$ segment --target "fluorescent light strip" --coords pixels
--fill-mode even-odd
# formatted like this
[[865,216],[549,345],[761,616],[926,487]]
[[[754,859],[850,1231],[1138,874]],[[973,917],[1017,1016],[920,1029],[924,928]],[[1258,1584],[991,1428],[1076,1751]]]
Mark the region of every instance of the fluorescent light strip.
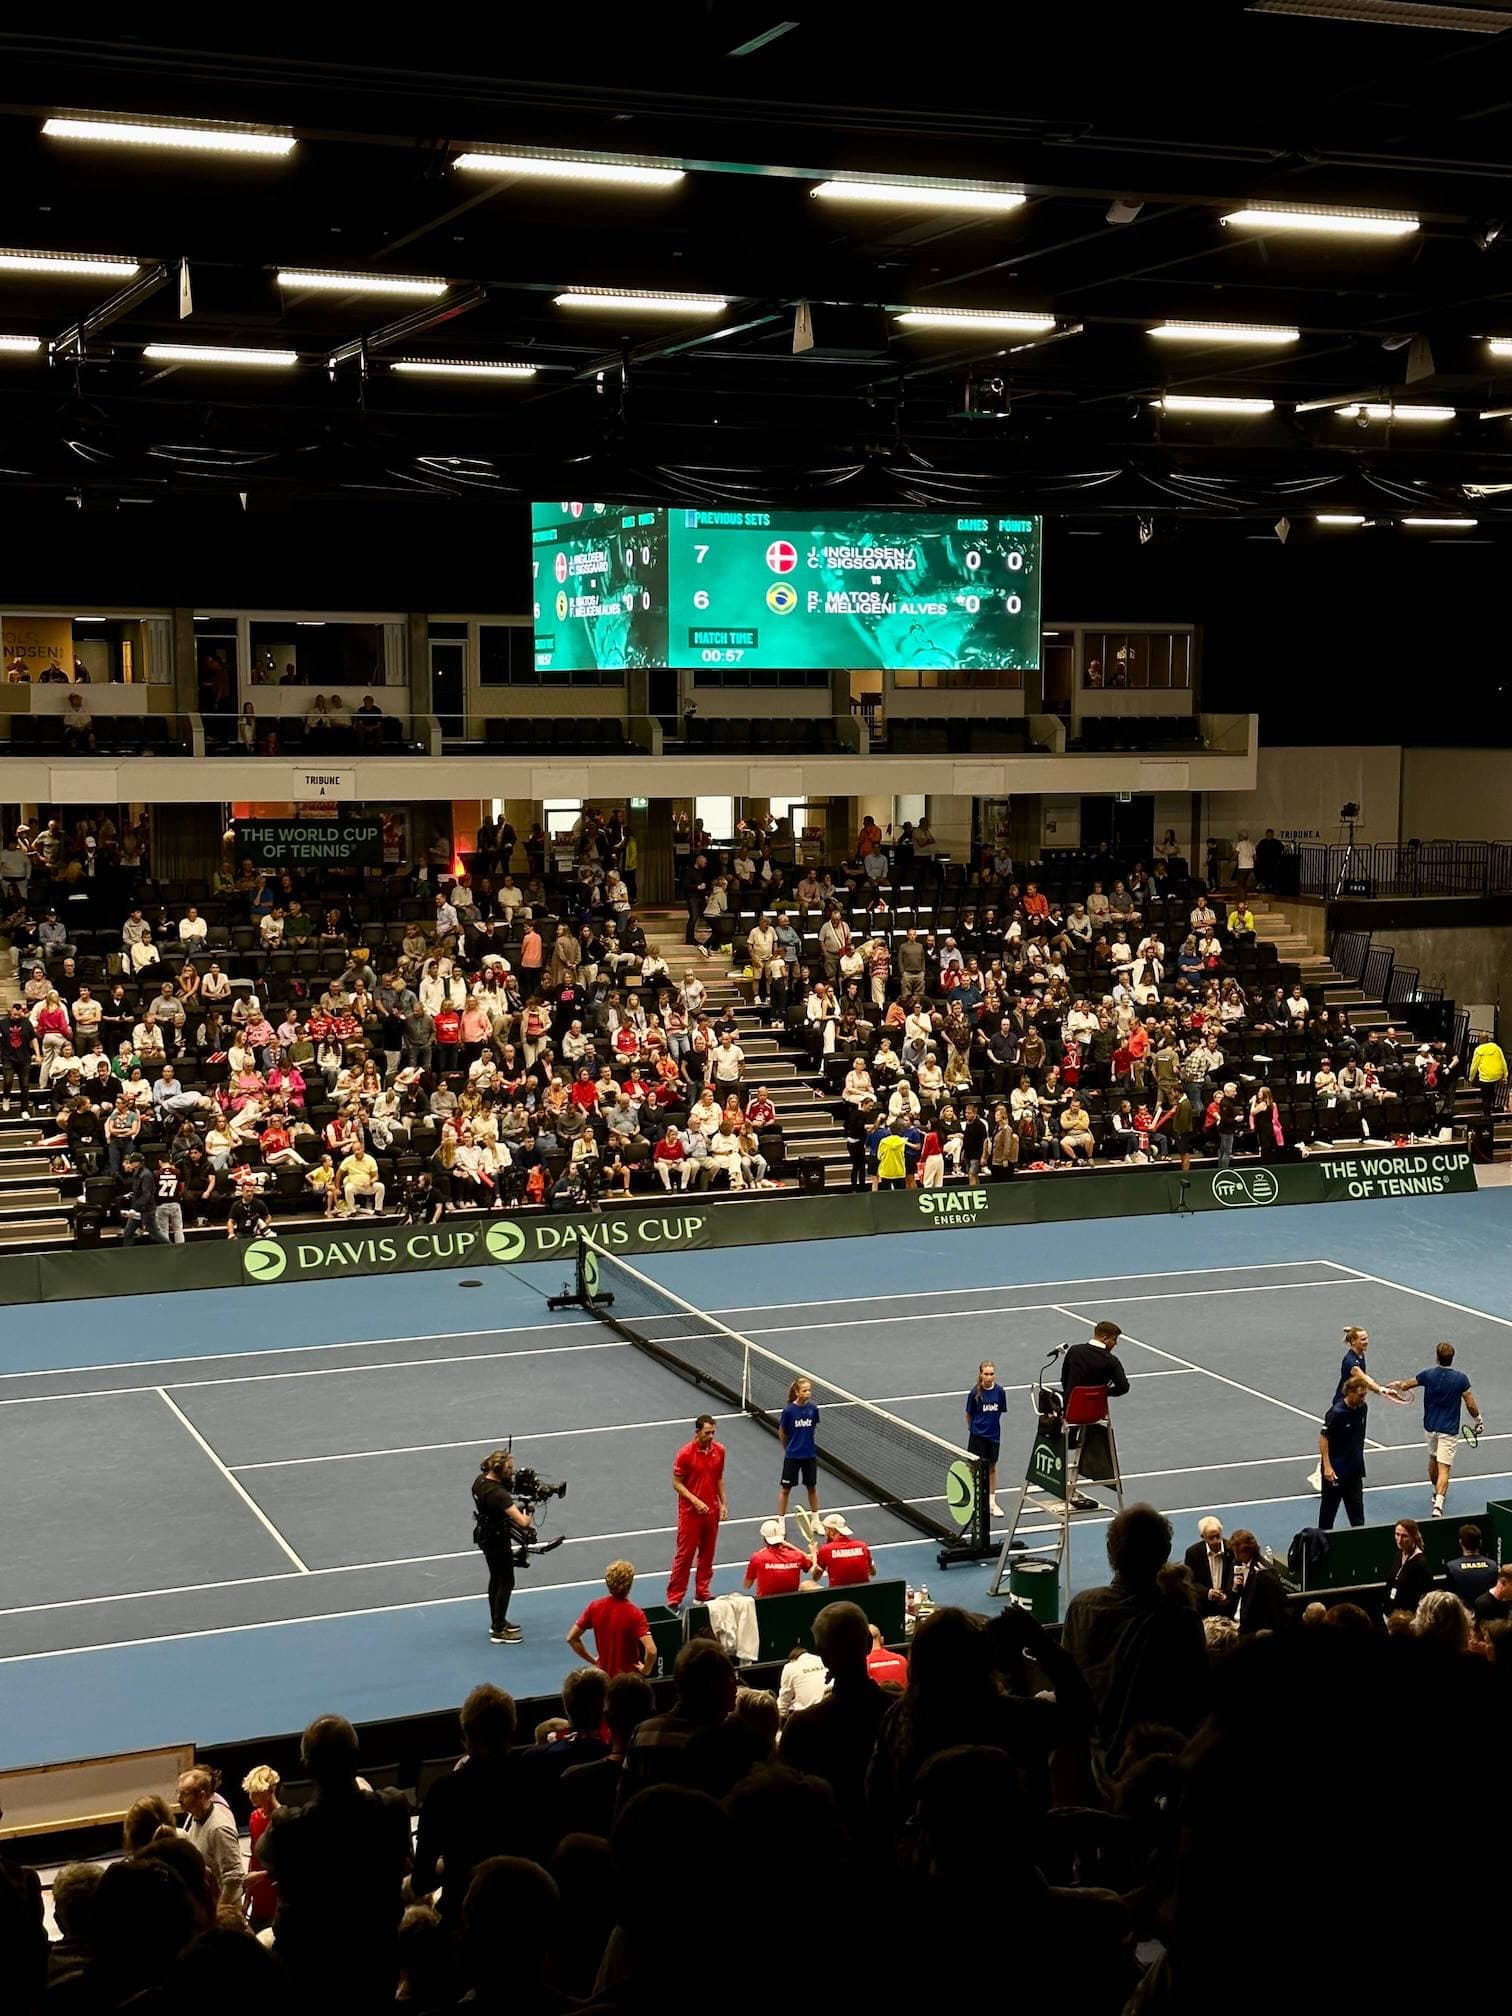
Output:
[[1368,419],[1379,421],[1439,422],[1451,421],[1457,417],[1457,408],[1431,405],[1397,405],[1382,403],[1368,403],[1363,406],[1356,403],[1335,409],[1336,418],[1355,419],[1363,412]]
[[41,129],[47,137],[268,158],[285,158],[296,145],[293,135],[282,129],[192,122],[167,124],[114,117],[75,115],[49,117]]
[[728,298],[718,295],[682,294],[649,290],[581,287],[569,289],[554,297],[555,305],[568,308],[659,314],[713,314],[721,312],[728,306]]
[[995,185],[944,183],[874,181],[835,177],[815,184],[809,194],[818,199],[871,204],[982,212],[1006,212],[1022,206],[1027,200],[1025,193]]
[[895,320],[902,326],[957,331],[976,329],[1017,333],[1046,333],[1056,328],[1056,318],[1052,315],[1027,311],[996,311],[937,308],[933,309],[906,309],[896,313]]
[[0,335],[0,350],[28,354],[32,354],[41,349],[41,339],[35,336],[17,335]]
[[1478,524],[1477,518],[1432,517],[1408,516],[1397,521],[1405,527],[1428,529],[1472,529]]
[[1494,356],[1507,356],[1512,355],[1512,337],[1493,337],[1486,339],[1487,347]]
[[288,368],[298,364],[299,357],[296,351],[261,349],[232,346],[193,345],[169,343],[150,343],[143,348],[142,356],[149,361],[175,363],[204,363],[213,365]]
[[435,299],[446,293],[451,283],[441,278],[348,273],[319,270],[281,269],[277,276],[278,286],[289,290],[381,296],[396,295]]
[[400,359],[392,362],[390,369],[395,372],[416,375],[472,377],[525,378],[536,376],[536,366],[526,363],[411,359]]
[[0,269],[27,272],[43,271],[100,278],[132,278],[140,271],[139,262],[121,256],[44,252],[9,248],[0,250]]
[[659,190],[673,186],[685,179],[684,171],[675,165],[654,163],[631,158],[599,158],[571,155],[537,155],[471,150],[458,155],[453,167],[464,171],[517,177]]
[[1478,414],[1478,418],[1483,421],[1488,421],[1507,418],[1512,418],[1512,406],[1483,410]]
[[1152,326],[1147,333],[1153,338],[1164,341],[1201,343],[1208,342],[1262,346],[1286,345],[1300,340],[1300,331],[1292,327],[1178,321]]
[[1365,517],[1361,514],[1319,512],[1314,515],[1314,522],[1320,525],[1357,527],[1365,524]]
[[1273,412],[1275,403],[1270,399],[1177,394],[1163,396],[1159,403],[1165,411],[1173,413],[1255,415]]
[[1362,237],[1394,238],[1409,235],[1420,228],[1418,218],[1412,214],[1362,210],[1328,210],[1268,205],[1251,205],[1225,215],[1220,220],[1226,226],[1266,230]]

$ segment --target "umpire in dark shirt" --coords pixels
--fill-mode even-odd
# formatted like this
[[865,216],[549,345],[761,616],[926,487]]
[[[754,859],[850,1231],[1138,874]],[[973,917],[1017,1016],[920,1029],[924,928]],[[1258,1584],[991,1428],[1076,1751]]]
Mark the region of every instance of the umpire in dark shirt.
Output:
[[1104,1320],[1095,1326],[1091,1339],[1071,1346],[1064,1356],[1062,1368],[1063,1393],[1068,1397],[1074,1389],[1081,1387],[1101,1387],[1112,1397],[1124,1396],[1129,1390],[1129,1379],[1114,1351],[1122,1332],[1118,1324]]
[[[1103,1389],[1111,1399],[1129,1392],[1129,1379],[1114,1351],[1121,1333],[1121,1327],[1108,1319],[1096,1324],[1091,1338],[1070,1347],[1062,1361],[1063,1392],[1067,1399],[1076,1388],[1090,1387]],[[1078,1489],[1070,1500],[1074,1508],[1080,1510],[1099,1510],[1097,1502]],[[1084,1431],[1073,1427],[1069,1432],[1072,1441],[1078,1440]],[[1091,1482],[1093,1474],[1089,1469],[1088,1477]]]
[[508,1621],[508,1607],[514,1589],[515,1569],[513,1533],[527,1534],[532,1530],[529,1518],[519,1510],[509,1486],[514,1467],[511,1453],[497,1448],[481,1458],[480,1473],[471,1487],[475,1508],[474,1539],[484,1554],[489,1571],[490,1638],[497,1643],[519,1643],[524,1634]]
[[1368,1380],[1364,1374],[1353,1371],[1345,1382],[1342,1397],[1330,1407],[1324,1419],[1319,1438],[1322,1479],[1319,1528],[1331,1531],[1342,1504],[1350,1526],[1364,1525],[1363,1490],[1364,1486]]

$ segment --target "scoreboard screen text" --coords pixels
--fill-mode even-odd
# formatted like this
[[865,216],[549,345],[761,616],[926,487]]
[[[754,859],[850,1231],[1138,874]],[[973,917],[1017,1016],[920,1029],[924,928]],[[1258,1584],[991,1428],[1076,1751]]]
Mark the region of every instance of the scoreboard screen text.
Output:
[[645,510],[601,504],[538,504],[532,508],[537,669],[604,665],[740,665],[759,670],[797,668],[1035,668],[1040,662],[1041,521],[1037,517],[880,512],[811,514],[684,507]]

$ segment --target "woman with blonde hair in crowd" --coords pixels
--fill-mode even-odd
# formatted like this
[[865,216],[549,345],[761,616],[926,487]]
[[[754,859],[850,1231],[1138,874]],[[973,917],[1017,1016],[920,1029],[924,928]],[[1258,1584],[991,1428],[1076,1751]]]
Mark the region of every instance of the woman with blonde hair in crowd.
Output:
[[244,1887],[247,1917],[253,1929],[259,1931],[272,1924],[276,1907],[276,1887],[272,1876],[263,1868],[259,1858],[259,1840],[280,1805],[277,1796],[280,1774],[270,1766],[260,1765],[252,1768],[241,1783],[251,1802],[249,1825],[250,1845]]

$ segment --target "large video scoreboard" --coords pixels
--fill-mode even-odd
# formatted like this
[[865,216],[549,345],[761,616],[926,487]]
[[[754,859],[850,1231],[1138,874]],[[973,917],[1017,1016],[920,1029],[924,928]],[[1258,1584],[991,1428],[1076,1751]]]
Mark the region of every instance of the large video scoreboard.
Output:
[[1041,525],[1037,517],[876,512],[802,513],[686,507],[639,509],[590,502],[533,506],[536,665],[540,669],[643,664],[745,666],[762,670],[807,667],[1033,668],[1040,663]]

